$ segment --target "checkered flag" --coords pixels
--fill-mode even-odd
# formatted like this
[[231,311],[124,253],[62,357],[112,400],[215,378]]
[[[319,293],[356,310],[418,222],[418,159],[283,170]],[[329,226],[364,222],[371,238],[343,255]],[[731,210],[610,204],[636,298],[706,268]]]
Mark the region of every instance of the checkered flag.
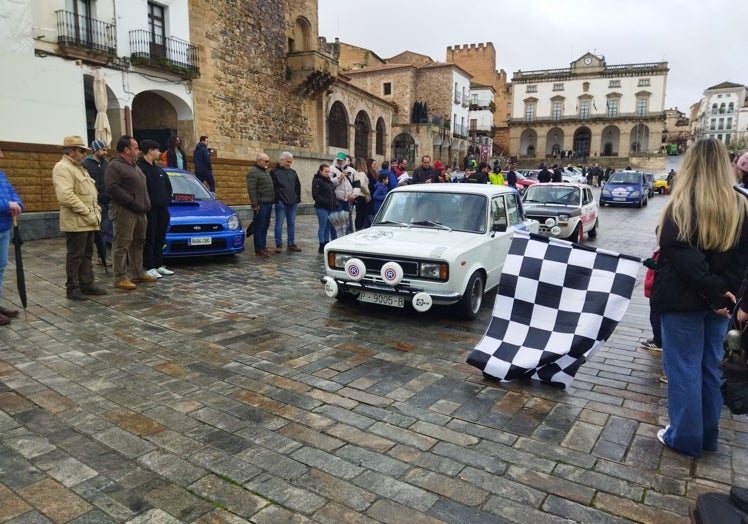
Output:
[[504,265],[491,321],[485,335],[469,356],[467,362],[483,371],[484,376],[506,381],[521,377],[528,377],[565,388],[570,384],[580,366],[590,358],[610,336],[627,309],[641,263],[638,258],[520,231],[516,231]]

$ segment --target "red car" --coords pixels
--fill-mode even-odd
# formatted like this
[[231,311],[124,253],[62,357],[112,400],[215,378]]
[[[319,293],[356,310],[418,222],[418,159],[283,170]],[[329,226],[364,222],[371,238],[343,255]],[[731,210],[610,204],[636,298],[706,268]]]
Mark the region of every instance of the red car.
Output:
[[[517,188],[521,194],[524,193],[525,189],[530,186],[538,183],[538,182],[527,177],[516,171],[515,171],[517,178]],[[507,179],[508,171],[502,171],[502,175],[504,176],[504,185],[508,185]]]

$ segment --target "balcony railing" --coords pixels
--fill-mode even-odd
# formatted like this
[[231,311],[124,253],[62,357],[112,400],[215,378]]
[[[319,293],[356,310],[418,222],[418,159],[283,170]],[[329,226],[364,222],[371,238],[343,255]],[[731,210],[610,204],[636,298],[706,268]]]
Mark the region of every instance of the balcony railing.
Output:
[[469,105],[469,99],[467,95],[462,95],[462,106],[464,107],[468,107]]
[[467,126],[462,125],[455,123],[453,127],[453,134],[456,135],[466,137],[469,135]]
[[199,55],[198,48],[183,40],[173,37],[164,37],[145,30],[134,30],[129,32],[130,42],[131,60],[134,65],[144,65],[158,69],[168,71],[178,75],[193,78],[199,76]]
[[115,40],[115,26],[102,21],[79,15],[73,12],[62,10],[56,10],[58,35],[58,44],[65,45],[74,45],[112,55],[116,55]]
[[640,115],[637,113],[618,113],[614,118],[605,113],[591,113],[585,116],[577,114],[569,115],[563,115],[556,119],[551,115],[541,116],[535,115],[530,118],[515,118],[511,119],[511,125],[525,125],[530,122],[534,124],[552,124],[562,122],[595,121],[595,122],[604,121],[614,122],[629,121],[662,121],[665,117],[665,112],[649,112],[644,115]]

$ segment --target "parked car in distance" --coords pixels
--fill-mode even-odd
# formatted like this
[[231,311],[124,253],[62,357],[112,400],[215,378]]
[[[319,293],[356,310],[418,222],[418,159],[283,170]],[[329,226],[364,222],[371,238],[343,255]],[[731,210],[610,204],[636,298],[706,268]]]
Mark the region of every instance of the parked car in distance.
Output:
[[170,168],[164,168],[172,185],[172,202],[169,207],[170,217],[163,253],[165,257],[186,257],[200,255],[230,255],[241,253],[244,249],[245,233],[240,219],[232,209],[216,199],[194,175],[186,171]]
[[587,177],[580,172],[582,171],[572,166],[571,170],[569,167],[563,168],[562,181],[567,183],[586,184],[587,182]]
[[668,174],[664,172],[660,173],[656,173],[654,176],[654,190],[659,194],[668,194],[669,192]]
[[591,188],[586,184],[552,183],[545,183],[529,187],[523,196],[523,206],[527,217],[539,221],[539,234],[569,240],[581,243],[586,233],[591,239],[597,236],[599,225],[598,207]]
[[464,319],[474,319],[479,311],[484,293],[497,286],[514,230],[538,233],[538,222],[524,217],[518,193],[511,188],[488,184],[421,184],[397,188],[389,192],[371,227],[333,240],[325,246],[325,275],[321,277],[327,296],[342,300],[350,300],[402,308],[407,304],[419,312],[428,311],[434,305],[453,305]]
[[[537,180],[533,180],[527,177],[523,174],[515,170],[515,174],[517,175],[517,188],[521,194],[525,191],[527,187],[538,183]],[[508,171],[501,171],[504,178],[504,185],[508,185],[507,177]]]
[[640,208],[648,204],[648,189],[645,183],[643,173],[631,170],[624,170],[613,172],[601,190],[600,197],[600,205],[632,205]]

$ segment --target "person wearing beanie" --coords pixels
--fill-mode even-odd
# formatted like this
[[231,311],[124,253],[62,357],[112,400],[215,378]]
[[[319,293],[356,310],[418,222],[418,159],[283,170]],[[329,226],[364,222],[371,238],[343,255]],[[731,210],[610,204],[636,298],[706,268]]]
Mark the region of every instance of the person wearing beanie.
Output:
[[108,163],[107,159],[108,149],[107,144],[101,140],[92,140],[90,145],[91,153],[80,163],[94,180],[98,195],[98,202],[101,208],[101,232],[111,238],[112,234],[112,226],[108,214],[110,197],[106,190],[105,185],[104,174]]

